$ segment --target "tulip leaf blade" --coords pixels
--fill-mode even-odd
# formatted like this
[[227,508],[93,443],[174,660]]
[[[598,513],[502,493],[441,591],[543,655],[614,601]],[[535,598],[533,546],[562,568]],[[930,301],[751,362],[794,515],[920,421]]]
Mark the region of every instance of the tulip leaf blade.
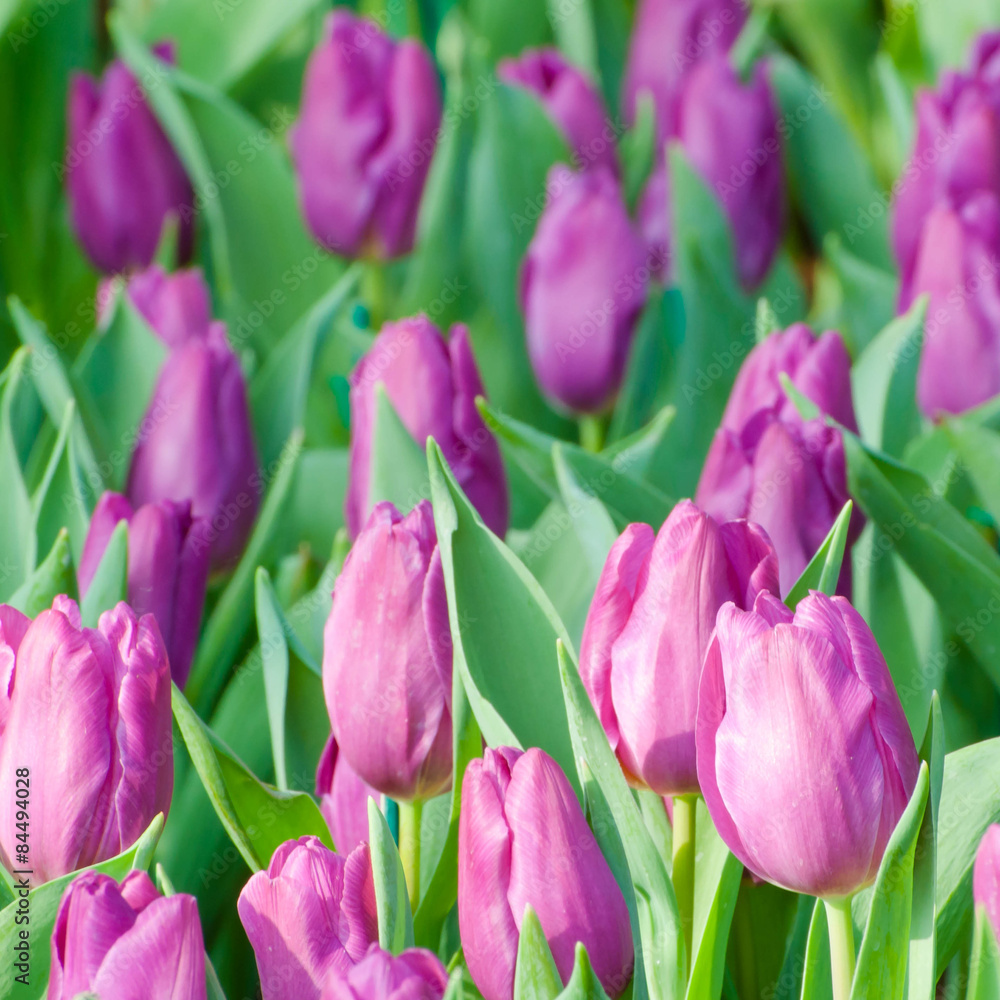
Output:
[[255,579],[255,609],[262,662],[262,672],[277,787],[282,790],[288,789],[285,746],[285,720],[287,705],[289,674],[289,653],[283,616],[268,573],[264,567],[258,567]]
[[618,532],[612,519],[598,497],[582,487],[575,473],[566,462],[563,445],[553,444],[552,460],[563,501],[570,512],[576,511],[575,517],[571,512],[572,523],[593,575],[593,580],[595,587],[609,552],[617,539]]
[[828,928],[826,910],[822,900],[816,899],[813,906],[804,955],[802,961],[802,977],[801,1000],[833,1000],[831,976],[831,966]]
[[374,800],[370,797],[367,801],[369,828],[369,839],[376,903],[380,947],[395,954],[414,945],[414,931],[404,872],[400,856],[385,817]]
[[995,429],[984,425],[967,416],[948,418],[943,424],[944,433],[966,469],[981,503],[997,523],[1000,523],[1000,476],[997,471],[1000,460],[1000,436]]
[[810,590],[815,590],[831,596],[835,593],[845,553],[847,536],[854,503],[848,499],[820,547],[785,598],[786,605],[793,610],[802,599],[807,596]]
[[975,911],[972,952],[969,964],[969,976],[967,1000],[1000,1000],[1000,946],[984,907],[978,905]]
[[548,1000],[562,993],[563,984],[540,922],[533,908],[527,903],[520,927],[515,970],[513,1000]]
[[582,943],[577,942],[576,946],[574,968],[569,982],[564,990],[557,995],[556,1000],[608,1000],[608,996],[593,970],[586,950]]
[[6,602],[19,610],[30,618],[34,618],[42,611],[51,606],[55,597],[61,594],[74,596],[76,592],[73,564],[68,532],[63,528],[58,535],[49,553],[31,575]]
[[930,779],[927,762],[922,762],[916,784],[910,800],[888,842],[874,884],[866,926],[859,950],[851,1000],[882,1000],[886,997],[902,997],[905,992],[913,894],[913,873],[915,850],[929,795]]
[[420,500],[428,496],[428,473],[425,453],[407,430],[393,405],[383,383],[374,385],[375,411],[372,432],[368,495],[368,510],[381,501],[388,501],[394,504],[404,515],[414,508]]
[[123,520],[117,523],[110,537],[106,548],[86,592],[82,597],[80,609],[82,623],[86,627],[96,627],[101,614],[127,598],[128,542],[128,523]]

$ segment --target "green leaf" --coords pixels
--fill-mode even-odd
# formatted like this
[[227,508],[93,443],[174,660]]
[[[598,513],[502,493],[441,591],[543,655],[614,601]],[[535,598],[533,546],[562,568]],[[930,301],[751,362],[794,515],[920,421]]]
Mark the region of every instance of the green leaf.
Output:
[[582,943],[577,942],[576,947],[574,969],[566,989],[559,993],[556,1000],[608,1000],[607,995],[592,968],[585,948]]
[[277,787],[282,790],[288,789],[285,747],[285,718],[287,705],[289,672],[289,659],[288,644],[278,601],[266,569],[259,566],[255,579],[255,604],[258,634],[262,659],[262,670]]
[[34,618],[42,611],[50,607],[55,597],[62,594],[73,596],[76,592],[73,564],[68,535],[64,528],[59,534],[50,552],[32,574],[6,602],[19,610],[28,617]]
[[976,906],[972,953],[969,964],[969,981],[967,1000],[1000,1000],[1000,947],[984,906]]
[[429,486],[426,459],[423,451],[406,429],[391,402],[383,384],[379,383],[375,387],[375,416],[372,434],[369,488],[369,507],[380,501],[390,501],[403,513],[410,511],[423,499],[429,497]]
[[628,205],[633,211],[636,207],[641,194],[654,168],[657,154],[655,105],[650,94],[644,91],[638,95],[634,124],[622,138],[619,144],[619,155],[623,168],[623,191]]
[[833,1000],[828,927],[825,908],[821,900],[816,899],[812,911],[812,918],[810,922],[803,964],[801,1000]]
[[966,65],[969,51],[976,37],[988,26],[995,25],[1000,17],[1000,4],[995,0],[956,0],[955,3],[945,5],[933,4],[919,4],[914,7],[921,42],[930,58],[935,75],[945,67],[957,67]]
[[553,445],[553,464],[562,497],[592,572],[592,579],[595,586],[610,550],[619,535],[612,519],[598,498],[582,488],[574,472],[569,466],[565,458],[564,446],[558,443]]
[[414,945],[414,932],[404,872],[400,856],[385,817],[374,800],[368,798],[369,837],[379,931],[379,946],[386,950],[396,954]]
[[845,552],[846,542],[853,506],[853,502],[848,499],[822,544],[790,591],[785,599],[786,605],[793,610],[802,599],[807,596],[810,590],[815,590],[831,596],[835,593]]
[[525,908],[520,928],[514,982],[514,1000],[549,1000],[562,993],[563,984],[539,919],[529,903]]
[[96,627],[100,616],[103,612],[112,608],[119,602],[127,600],[128,526],[127,521],[120,521],[114,529],[85,595],[82,599],[80,608],[82,624],[86,627]]
[[967,471],[982,505],[996,521],[1000,524],[1000,465],[1000,434],[968,417],[947,418],[943,423],[944,433]]

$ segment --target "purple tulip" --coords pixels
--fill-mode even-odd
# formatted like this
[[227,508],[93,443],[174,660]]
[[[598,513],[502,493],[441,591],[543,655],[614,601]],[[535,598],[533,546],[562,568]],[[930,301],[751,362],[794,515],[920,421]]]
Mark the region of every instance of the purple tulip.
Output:
[[655,268],[629,218],[618,182],[608,170],[599,168],[575,175],[559,164],[549,172],[548,189],[551,194],[524,259],[520,284],[520,297],[531,363],[541,388],[556,404],[578,412],[600,412],[612,405],[621,383],[637,319],[645,303],[648,283]]
[[976,855],[973,870],[973,896],[976,907],[983,906],[995,934],[1000,938],[1000,825],[994,823],[986,831],[982,839]]
[[364,957],[370,945],[379,939],[371,862],[367,843],[344,856],[328,850],[318,838],[309,836],[284,843],[274,853],[266,872],[255,872],[241,892],[237,906],[239,916],[255,953],[264,1000],[327,1000],[323,989],[332,977],[342,975]]
[[353,771],[331,735],[321,755],[316,774],[316,793],[320,800],[320,808],[338,851],[345,855],[369,839],[368,801],[370,797],[378,803],[382,797]]
[[131,871],[119,885],[109,875],[86,871],[70,883],[59,906],[51,939],[51,968],[47,1000],[73,1000],[85,994],[107,1000],[175,1000],[206,1000],[205,948],[196,900],[192,895],[160,896],[145,871]]
[[431,952],[424,949],[410,948],[395,956],[373,944],[363,959],[341,976],[331,976],[322,1000],[441,1000],[448,985],[448,975],[440,960]]
[[179,348],[190,340],[207,338],[211,325],[211,297],[201,269],[191,268],[168,274],[156,264],[135,275],[128,281],[127,294],[132,304],[146,320],[160,339],[170,348]]
[[714,825],[734,855],[757,876],[793,891],[829,898],[849,895],[874,879],[889,838],[915,786],[919,763],[913,739],[884,659],[867,624],[845,599],[811,592],[793,613],[768,591],[760,593],[751,612],[727,603],[718,614],[716,635],[706,655],[698,699],[696,734],[698,779]]
[[126,493],[134,508],[168,499],[177,502],[190,501],[192,516],[210,521],[211,558],[213,570],[228,567],[238,560],[253,525],[264,481],[259,471],[244,378],[237,358],[227,343],[224,323],[212,323],[206,337],[194,337],[171,351],[160,373],[132,458]]
[[475,397],[485,395],[465,326],[455,325],[447,342],[426,316],[421,315],[385,325],[350,377],[351,436],[349,485],[345,502],[345,518],[349,535],[356,538],[371,511],[369,492],[376,407],[376,387],[381,384],[404,426],[422,449],[428,437],[434,437],[462,488],[489,528],[502,538],[506,533],[509,517],[507,484],[498,444],[485,425],[475,405]]
[[580,669],[584,683],[626,775],[635,784],[665,795],[698,792],[694,730],[700,672],[719,608],[728,602],[748,610],[761,590],[778,593],[778,563],[770,542],[761,527],[741,520],[720,524],[686,500],[679,502],[656,535],[646,523],[628,526],[610,551],[590,608],[581,646]]
[[512,1000],[519,932],[527,904],[536,911],[564,984],[572,973],[577,941],[584,945],[595,973],[610,997],[617,998],[625,991],[631,976],[634,956],[628,910],[621,891],[592,834],[568,780],[554,760],[537,747],[523,752],[503,746],[470,763],[464,775],[459,830],[458,911],[462,944],[468,969],[485,1000]]
[[581,169],[602,164],[617,175],[618,165],[615,143],[616,132],[606,113],[602,98],[595,86],[581,71],[570,64],[555,47],[525,51],[516,59],[505,59],[499,63],[497,75],[505,83],[522,86],[535,94],[564,135],[574,155],[574,165]]
[[168,652],[173,680],[181,687],[186,680],[198,638],[208,576],[210,551],[209,524],[203,519],[191,517],[189,502],[162,501],[144,506],[134,512],[126,497],[111,491],[102,495],[94,511],[80,561],[78,576],[81,595],[86,594],[113,532],[120,520],[128,523],[128,600],[137,615],[151,614],[155,617]]
[[169,664],[158,626],[150,614],[140,618],[123,602],[101,616],[97,629],[82,628],[78,606],[66,597],[58,598],[29,625],[8,610],[2,615],[4,644],[15,641],[0,652],[0,666],[11,670],[6,689],[5,722],[0,748],[0,862],[11,871],[18,852],[15,781],[18,768],[30,771],[30,880],[34,886],[112,857],[132,846],[158,813],[168,813],[173,783],[173,755]]
[[[191,206],[194,199],[193,188],[174,149],[147,103],[143,87],[121,61],[113,61],[100,82],[81,72],[72,76],[68,100],[68,142],[65,167],[72,225],[81,244],[93,263],[105,273],[149,266],[154,257],[167,216],[173,212],[179,221],[178,257],[188,259],[192,244]],[[158,45],[155,51],[163,62],[173,63],[172,45]]]
[[327,18],[324,38],[309,60],[303,87],[301,116],[289,137],[306,221],[317,240],[332,251],[351,256],[397,257],[412,250],[421,196],[441,126],[441,95],[434,63],[424,46],[413,40],[394,41],[372,22],[339,8]]

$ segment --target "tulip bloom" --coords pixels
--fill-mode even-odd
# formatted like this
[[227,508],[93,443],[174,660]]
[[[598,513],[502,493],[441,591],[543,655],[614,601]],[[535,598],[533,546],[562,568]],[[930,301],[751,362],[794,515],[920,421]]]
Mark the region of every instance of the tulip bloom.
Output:
[[706,655],[699,693],[696,733],[698,779],[713,822],[729,849],[757,876],[791,890],[827,898],[845,897],[873,881],[888,841],[915,787],[919,766],[917,752],[888,668],[867,624],[845,599],[811,592],[793,613],[769,592],[763,592],[750,612],[727,603],[719,612],[716,635]]
[[133,276],[128,282],[126,293],[132,304],[149,324],[158,337],[170,348],[178,348],[190,340],[208,337],[211,324],[211,296],[200,269],[192,268],[168,274],[156,264]]
[[[154,257],[167,216],[173,212],[179,220],[178,255],[182,260],[190,256],[192,241],[191,208],[194,198],[192,186],[173,147],[148,105],[141,85],[123,63],[116,60],[109,65],[100,84],[87,74],[77,73],[71,78],[68,101],[68,142],[65,165],[71,222],[82,247],[97,268],[107,273],[148,266]],[[172,45],[159,45],[155,51],[164,62],[173,62]]]
[[600,168],[574,175],[558,164],[549,172],[549,199],[523,262],[520,283],[520,302],[525,321],[528,351],[538,384],[557,405],[582,413],[601,412],[612,405],[621,383],[637,320],[645,303],[648,283],[655,265],[648,260],[642,243],[629,218],[618,182],[608,170]]
[[241,892],[237,906],[239,916],[255,953],[260,977],[263,1000],[325,1000],[324,986],[332,976],[341,975],[364,957],[370,945],[379,939],[371,861],[366,843],[345,856],[329,851],[317,837],[307,836],[283,844],[275,851],[266,872],[255,872]]
[[316,775],[316,793],[320,800],[320,808],[338,851],[345,855],[369,839],[368,800],[372,798],[378,803],[381,797],[377,791],[369,786],[353,771],[331,735],[320,758]]
[[588,614],[581,647],[580,668],[582,679],[626,775],[634,785],[650,788],[662,796],[698,792],[694,734],[698,687],[702,664],[719,608],[728,602],[749,610],[762,589],[778,593],[778,563],[769,539],[759,526],[741,520],[720,524],[686,500],[677,505],[656,535],[647,524],[629,524],[609,553]]
[[17,851],[15,776],[17,769],[29,769],[31,810],[30,879],[34,886],[112,857],[132,846],[158,813],[168,813],[173,783],[173,757],[170,680],[167,654],[155,620],[149,614],[139,618],[124,602],[102,615],[97,629],[82,628],[77,604],[65,597],[59,597],[31,623],[9,607],[0,612],[0,681],[0,718],[6,718],[0,743],[0,862],[11,871]]
[[441,1000],[448,985],[448,975],[440,960],[431,952],[424,949],[410,948],[395,956],[373,944],[362,960],[341,976],[331,976],[322,1000]]
[[369,494],[376,409],[376,386],[382,386],[404,426],[422,449],[429,436],[439,444],[455,477],[488,526],[496,535],[505,536],[509,518],[507,484],[499,448],[476,408],[475,398],[485,394],[465,326],[455,325],[447,342],[426,316],[421,315],[385,325],[350,377],[351,436],[349,485],[345,502],[345,520],[350,537],[355,538],[371,512]]
[[572,973],[576,942],[584,944],[596,975],[612,999],[623,994],[631,977],[634,956],[628,910],[621,891],[590,830],[572,788],[557,763],[542,750],[498,748],[471,762],[464,774],[459,832],[458,912],[462,944],[468,969],[485,1000],[511,1000],[520,926],[528,903],[536,911],[564,984]]
[[186,680],[198,638],[209,568],[210,542],[206,520],[192,518],[189,502],[160,501],[133,510],[127,498],[117,493],[105,492],[94,510],[81,558],[78,575],[81,594],[86,594],[115,527],[121,521],[128,522],[128,601],[138,615],[153,614],[168,651],[173,680],[182,687]]
[[173,1000],[178,996],[190,1000],[206,1000],[205,947],[195,897],[185,894],[161,897],[145,871],[131,871],[119,886],[112,877],[96,872],[85,872],[71,882],[59,905],[51,940],[52,960],[47,1000],[74,1000],[82,995],[98,996],[103,1000]]
[[408,253],[413,246],[420,199],[440,128],[441,99],[435,66],[425,46],[410,39],[394,41],[373,22],[339,8],[327,18],[324,38],[311,56],[305,74],[300,117],[289,137],[305,219],[315,238],[332,251],[354,257],[369,254],[388,259]]
[[324,632],[323,681],[327,707],[340,753],[364,783],[396,799],[430,798],[450,787],[452,766],[451,711],[452,647],[443,574],[430,503],[422,500],[405,518],[388,502],[379,503],[351,549],[334,589],[333,604]]
[[976,855],[973,870],[973,898],[977,907],[983,906],[995,934],[1000,938],[1000,825],[994,823],[985,832]]
[[132,458],[126,493],[134,508],[168,499],[179,503],[190,500],[192,516],[211,521],[212,569],[228,568],[239,559],[251,530],[264,484],[259,472],[244,378],[237,358],[228,344],[223,323],[213,323],[205,337],[193,337],[170,353],[160,373]]
[[525,51],[516,59],[506,59],[499,62],[497,75],[505,83],[524,87],[535,94],[564,135],[574,155],[574,165],[582,169],[602,164],[617,175],[618,164],[615,146],[615,131],[607,116],[601,96],[592,82],[554,47]]

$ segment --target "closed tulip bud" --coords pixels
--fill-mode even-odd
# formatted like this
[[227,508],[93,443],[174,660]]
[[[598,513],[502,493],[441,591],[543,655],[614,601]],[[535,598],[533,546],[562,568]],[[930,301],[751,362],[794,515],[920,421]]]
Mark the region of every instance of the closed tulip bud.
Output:
[[591,81],[555,48],[543,48],[524,52],[516,59],[505,59],[500,62],[497,75],[505,83],[522,86],[535,94],[564,135],[574,155],[574,163],[582,169],[601,164],[617,174],[618,164],[615,146],[615,131],[607,116],[601,96]]
[[172,678],[181,688],[186,680],[198,638],[207,582],[211,547],[207,521],[191,517],[190,502],[178,503],[163,501],[146,505],[134,511],[126,497],[112,492],[105,492],[94,510],[81,558],[78,575],[81,594],[85,596],[116,525],[121,521],[128,523],[128,600],[137,615],[151,614],[155,617],[169,655]]
[[174,779],[169,662],[156,622],[150,614],[139,618],[123,602],[101,616],[97,629],[82,628],[78,606],[66,597],[60,597],[28,625],[5,612],[2,638],[17,644],[0,652],[0,665],[14,663],[8,683],[7,717],[0,748],[0,862],[11,871],[18,853],[15,779],[21,768],[30,772],[31,806],[30,881],[34,886],[112,857],[132,846],[157,814],[168,812]]
[[362,780],[376,790],[397,799],[429,798],[449,788],[452,768],[451,721],[452,647],[442,566],[430,503],[422,501],[404,518],[390,502],[378,503],[352,548],[335,585],[332,608],[324,632],[323,680],[326,702],[339,751]]
[[259,471],[244,378],[237,358],[227,343],[224,324],[213,323],[206,337],[193,337],[170,353],[160,373],[131,461],[126,492],[134,507],[166,500],[190,501],[192,516],[210,521],[212,569],[226,568],[238,561],[253,525],[263,485]]
[[530,360],[541,389],[558,405],[580,413],[600,412],[612,405],[621,383],[637,320],[645,303],[648,284],[655,265],[648,261],[642,240],[632,227],[618,182],[607,169],[599,168],[574,175],[558,164],[550,171],[548,185],[550,196],[525,257],[520,280],[520,302],[524,318]]
[[[168,215],[173,213],[179,221],[178,255],[182,260],[190,256],[192,240],[191,209],[194,198],[191,184],[174,149],[148,105],[143,88],[123,62],[115,61],[108,67],[100,83],[84,73],[72,75],[68,100],[68,143],[65,166],[72,225],[83,248],[97,268],[107,273],[148,266],[153,259]],[[173,63],[172,45],[160,45],[155,50],[162,60]]]
[[430,55],[421,43],[408,39],[395,41],[372,22],[340,8],[328,17],[323,40],[310,58],[305,74],[300,117],[289,137],[305,219],[315,238],[330,250],[352,257],[369,254],[388,259],[408,253],[413,247],[419,204],[440,128],[441,100],[436,70]]
[[168,274],[156,264],[133,276],[127,284],[127,294],[132,304],[150,325],[159,338],[170,348],[178,348],[190,340],[207,338],[211,324],[211,298],[201,270],[196,268],[187,269]]
[[455,325],[447,342],[426,316],[421,315],[385,325],[350,377],[351,434],[349,483],[345,503],[345,521],[351,537],[356,537],[372,510],[369,495],[378,385],[382,387],[407,431],[423,449],[428,437],[434,437],[462,489],[481,515],[487,527],[502,538],[506,532],[510,513],[506,478],[497,442],[485,425],[475,405],[475,398],[485,394],[465,326]]
[[273,854],[267,870],[255,873],[241,892],[237,906],[239,916],[256,956],[263,1000],[326,1000],[324,985],[335,975],[341,975],[363,958],[378,934],[374,886],[370,856],[366,843],[345,856],[328,850],[317,837],[307,836],[282,844]]
[[441,1000],[448,985],[447,972],[438,957],[426,949],[410,948],[395,956],[373,944],[363,959],[341,976],[331,976],[322,1000]]
[[378,803],[381,797],[377,791],[369,786],[353,771],[331,735],[320,758],[316,776],[316,793],[320,800],[320,808],[338,851],[345,855],[369,839],[368,800],[372,798]]
[[976,907],[984,907],[986,914],[995,934],[1000,938],[1000,825],[994,823],[986,831],[982,839],[976,855],[973,870],[973,896]]
[[72,881],[60,901],[51,940],[51,968],[47,998],[51,1000],[75,1000],[83,995],[99,997],[103,1000],[174,1000],[177,996],[190,1000],[206,1000],[205,946],[195,897],[183,893],[163,898],[143,870],[130,871],[120,885],[110,876],[96,872],[85,872]]
[[793,891],[828,898],[845,897],[873,881],[890,836],[906,806],[916,782],[919,763],[913,739],[886,664],[867,624],[845,599],[812,592],[792,612],[773,595],[763,591],[750,612],[727,603],[719,612],[715,637],[707,653],[699,691],[696,734],[698,779],[714,825],[733,854],[759,877]]
[[762,529],[743,520],[720,524],[686,500],[678,503],[657,534],[645,523],[628,526],[609,553],[590,608],[582,640],[580,663],[581,676],[625,773],[634,784],[650,788],[661,795],[685,794],[698,791],[694,736],[698,686],[702,664],[719,608],[729,601],[748,610],[761,590],[778,591],[778,565],[772,546]]
[[464,955],[468,969],[485,1000],[512,1000],[519,932],[527,905],[535,910],[564,984],[572,972],[577,941],[583,944],[600,983],[612,998],[620,997],[630,981],[634,958],[629,916],[624,897],[589,828],[571,786],[557,763],[541,749],[519,750],[501,747],[470,763],[463,779],[459,835],[458,916]]

